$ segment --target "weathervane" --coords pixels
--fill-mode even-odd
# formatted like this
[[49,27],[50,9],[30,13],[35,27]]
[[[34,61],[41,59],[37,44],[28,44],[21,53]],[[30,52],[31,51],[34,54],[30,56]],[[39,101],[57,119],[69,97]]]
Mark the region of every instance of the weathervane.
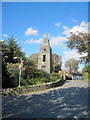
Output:
[[47,31],[46,33],[46,37],[48,37]]

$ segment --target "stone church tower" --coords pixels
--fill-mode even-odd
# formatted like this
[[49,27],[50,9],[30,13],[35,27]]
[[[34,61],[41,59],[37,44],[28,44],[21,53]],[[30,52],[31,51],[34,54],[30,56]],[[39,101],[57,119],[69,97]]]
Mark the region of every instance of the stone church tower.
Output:
[[40,48],[40,51],[38,59],[38,69],[41,69],[49,73],[53,72],[52,71],[52,52],[49,42],[47,33],[46,32],[46,37],[44,39],[43,43]]

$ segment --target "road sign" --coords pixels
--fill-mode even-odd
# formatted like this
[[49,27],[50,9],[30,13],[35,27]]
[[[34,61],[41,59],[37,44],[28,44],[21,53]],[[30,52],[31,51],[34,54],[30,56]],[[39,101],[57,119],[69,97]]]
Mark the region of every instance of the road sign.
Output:
[[25,60],[19,60],[18,62],[19,70],[23,67],[23,61]]

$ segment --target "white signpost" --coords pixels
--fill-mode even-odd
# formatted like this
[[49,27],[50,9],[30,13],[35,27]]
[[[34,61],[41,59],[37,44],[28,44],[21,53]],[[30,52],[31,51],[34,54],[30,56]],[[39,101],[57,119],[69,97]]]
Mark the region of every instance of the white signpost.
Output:
[[25,61],[21,59],[23,58],[21,58],[18,63],[19,67],[19,86],[17,87],[20,87],[20,83],[21,75],[21,70],[23,66],[23,61]]
[[[18,60],[19,72],[19,83],[18,87],[20,87],[20,82],[21,74],[21,70],[23,66],[23,63],[24,59],[23,61],[21,57],[19,61]],[[12,58],[15,59],[19,59],[16,57]]]

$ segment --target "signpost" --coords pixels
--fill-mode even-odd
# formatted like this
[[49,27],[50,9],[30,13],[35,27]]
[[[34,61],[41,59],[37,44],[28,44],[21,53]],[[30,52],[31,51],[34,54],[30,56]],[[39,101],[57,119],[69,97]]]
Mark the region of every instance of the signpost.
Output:
[[[21,70],[23,66],[23,63],[24,59],[23,61],[21,57],[18,61],[19,71],[19,86],[17,87],[20,87],[20,82],[21,74]],[[16,57],[12,58],[15,59],[19,59]]]
[[18,61],[19,69],[19,86],[17,87],[20,87],[20,82],[21,74],[21,70],[23,66],[23,61],[25,60],[22,60],[22,58]]

